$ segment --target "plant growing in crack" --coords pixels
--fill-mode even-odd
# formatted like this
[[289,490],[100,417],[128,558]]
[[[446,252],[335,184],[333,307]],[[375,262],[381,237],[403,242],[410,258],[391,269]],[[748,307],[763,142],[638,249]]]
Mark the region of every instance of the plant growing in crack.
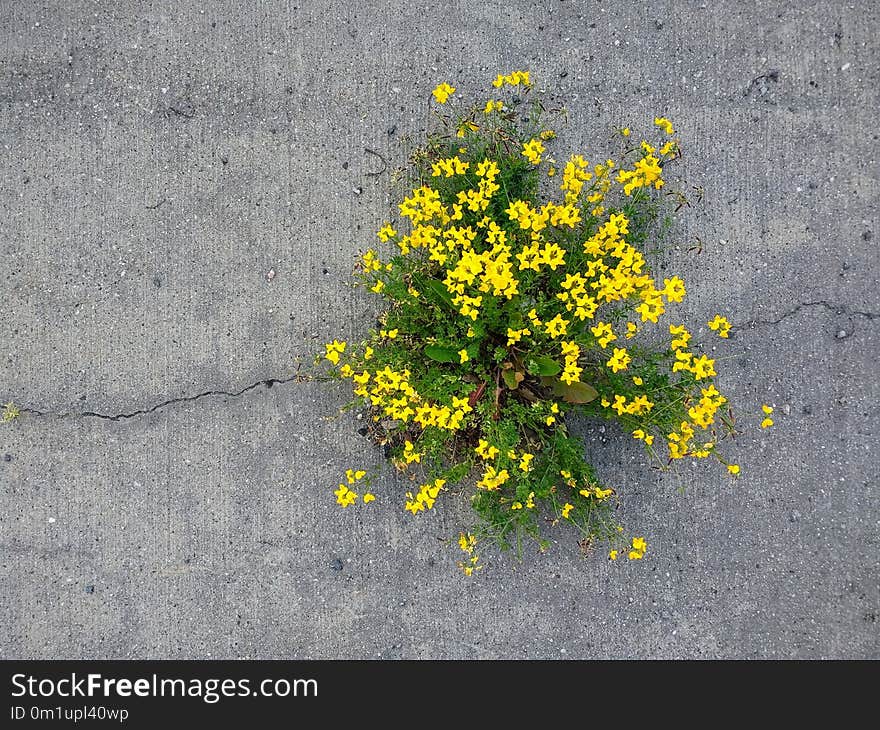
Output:
[[2,410],[0,413],[0,422],[4,423],[8,423],[19,417],[21,414],[21,410],[11,401],[3,405]]
[[[740,470],[721,454],[720,443],[733,433],[734,418],[715,382],[715,361],[691,347],[691,332],[677,321],[663,327],[659,344],[645,333],[686,296],[684,281],[676,276],[655,280],[646,257],[682,193],[668,194],[664,176],[681,151],[670,120],[655,118],[657,140],[633,143],[630,128],[619,129],[620,157],[591,164],[578,153],[558,163],[547,150],[556,134],[543,120],[550,113],[532,96],[529,72],[516,71],[496,77],[492,97],[453,116],[439,115],[440,127],[411,158],[411,191],[398,206],[403,225],[386,222],[377,233],[384,251],[367,250],[358,264],[358,279],[386,303],[375,328],[361,343],[328,342],[322,355],[331,365],[330,375],[351,381],[355,404],[369,409],[369,434],[386,448],[397,468],[411,474],[412,488],[397,499],[413,517],[423,517],[452,485],[472,479],[471,503],[481,525],[460,535],[461,569],[469,575],[480,567],[477,539],[488,539],[521,552],[524,537],[532,536],[543,550],[542,522],[570,524],[579,530],[584,549],[601,539],[609,541],[609,558],[643,559],[648,547],[644,536],[626,534],[615,518],[617,490],[603,483],[584,453],[584,444],[567,430],[566,417],[578,413],[615,421],[643,445],[648,458],[661,468],[684,457],[715,458],[735,476]],[[342,507],[358,504],[361,472],[350,470],[334,493]],[[457,89],[444,82],[432,92],[437,105],[446,105]],[[720,314],[707,324],[720,338],[727,338],[731,324]],[[548,198],[541,191],[552,185],[559,191]]]

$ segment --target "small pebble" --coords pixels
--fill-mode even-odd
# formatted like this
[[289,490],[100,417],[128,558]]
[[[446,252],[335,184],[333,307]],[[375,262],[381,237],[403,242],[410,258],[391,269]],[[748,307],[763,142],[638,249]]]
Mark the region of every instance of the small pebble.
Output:
[[266,278],[267,282],[271,282],[275,277],[276,273],[273,267],[272,269],[270,269],[266,275]]
[[330,563],[330,568],[335,571],[342,571],[344,566],[343,561],[338,558],[334,558]]
[[790,404],[787,404],[787,403],[782,405],[781,409],[782,411],[785,415],[789,415],[791,410]]
[[3,458],[5,462],[10,462],[13,460],[13,456],[11,454],[7,453],[6,453]]
[[93,585],[87,585],[85,588],[85,592],[89,594],[93,594],[95,591],[95,586]]
[[835,337],[838,339],[842,339],[847,338],[848,334],[846,330],[841,329],[836,333]]
[[49,517],[48,520],[49,524],[55,523],[56,521],[57,520],[53,517]]

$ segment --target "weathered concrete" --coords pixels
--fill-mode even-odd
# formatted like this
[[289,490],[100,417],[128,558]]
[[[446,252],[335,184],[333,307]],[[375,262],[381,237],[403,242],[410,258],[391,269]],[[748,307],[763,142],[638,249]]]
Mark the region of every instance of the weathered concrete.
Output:
[[[273,3],[3,2],[0,11],[0,213],[2,217],[0,397],[38,411],[0,428],[0,653],[4,657],[876,657],[880,655],[880,470],[876,467],[878,322],[877,206],[878,10],[835,3],[689,3],[592,2],[411,4],[292,1]],[[345,397],[340,387],[289,379],[325,337],[364,332],[372,304],[344,283],[353,256],[389,212],[389,178],[365,146],[400,164],[402,134],[419,134],[428,120],[427,92],[441,79],[476,93],[499,70],[525,66],[573,112],[557,150],[601,149],[615,124],[648,125],[656,112],[670,115],[686,143],[684,175],[706,191],[703,206],[687,211],[663,265],[684,273],[690,292],[680,316],[695,327],[719,310],[740,326],[717,353],[728,358],[722,383],[748,424],[761,401],[775,404],[778,428],[763,433],[746,424],[734,450],[744,474],[736,483],[705,464],[658,477],[629,440],[582,425],[602,474],[624,493],[622,520],[647,535],[652,553],[640,564],[609,564],[598,554],[582,560],[572,535],[562,533],[550,553],[515,559],[487,553],[488,569],[467,581],[454,570],[455,551],[440,543],[470,517],[463,497],[415,522],[395,504],[402,485],[389,473],[376,488],[383,498],[368,511],[338,511],[329,494],[345,466],[382,463],[349,417],[333,418]],[[699,235],[704,253],[687,252]]]

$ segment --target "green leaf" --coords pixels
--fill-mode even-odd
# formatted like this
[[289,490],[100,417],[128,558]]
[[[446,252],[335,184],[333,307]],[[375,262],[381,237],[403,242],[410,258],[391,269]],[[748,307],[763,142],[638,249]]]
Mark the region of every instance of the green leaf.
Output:
[[525,377],[523,372],[512,369],[502,370],[501,374],[505,383],[510,390],[516,390]]
[[452,307],[452,297],[444,283],[434,278],[414,276],[413,279],[417,289],[425,295],[427,299],[438,305]]
[[571,384],[567,384],[557,379],[553,381],[551,386],[554,394],[561,398],[566,402],[574,404],[585,404],[595,400],[598,396],[598,392],[591,386],[585,383],[577,382]]
[[447,363],[458,362],[460,358],[458,351],[453,348],[439,346],[437,345],[429,345],[425,347],[424,352],[427,357],[438,362]]
[[558,374],[562,369],[558,362],[547,356],[528,357],[526,367],[529,373],[538,376],[552,376]]

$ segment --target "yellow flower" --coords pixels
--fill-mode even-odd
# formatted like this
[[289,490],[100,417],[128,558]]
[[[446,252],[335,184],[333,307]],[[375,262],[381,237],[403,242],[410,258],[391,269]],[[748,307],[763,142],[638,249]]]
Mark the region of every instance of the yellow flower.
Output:
[[629,137],[631,133],[631,131],[629,127],[625,127],[620,130],[621,135],[625,137]]
[[694,375],[697,380],[715,376],[716,372],[714,368],[714,360],[703,355],[693,359],[690,370]]
[[467,349],[463,349],[458,352],[460,359],[460,364],[466,363],[470,359],[468,353]]
[[731,327],[731,323],[724,317],[720,315],[716,315],[708,324],[709,328],[717,332],[721,338],[728,338]]
[[407,440],[405,442],[403,455],[406,463],[419,463],[423,454],[416,452],[414,446],[411,441]]
[[613,561],[616,561],[618,556],[618,550],[614,549],[609,552],[609,559]]
[[477,482],[477,487],[485,489],[488,491],[496,490],[510,479],[509,472],[505,469],[498,471],[492,466],[488,466],[484,472],[482,479]]
[[533,139],[523,145],[522,151],[522,155],[528,159],[532,164],[536,165],[541,162],[541,155],[545,152],[545,148],[539,139]]
[[476,448],[475,451],[483,460],[493,460],[499,454],[499,450],[495,447],[490,445],[486,440],[480,439]]
[[369,360],[373,357],[374,351],[375,350],[371,347],[367,346],[365,349],[364,354],[364,359],[365,361]]
[[530,453],[523,453],[519,463],[519,468],[523,471],[528,473],[531,469],[530,462],[534,459],[534,455]]
[[628,554],[628,558],[631,560],[639,560],[643,558],[646,552],[647,546],[646,541],[641,537],[634,537],[632,540],[632,548]]
[[770,406],[764,403],[761,407],[763,412],[765,415],[769,415],[773,413],[774,409]]
[[377,233],[378,238],[383,242],[386,242],[398,234],[389,222],[386,222],[379,230]]
[[368,492],[364,494],[362,499],[364,504],[367,504],[373,501],[375,501],[376,497],[371,493]]
[[339,484],[338,490],[333,491],[337,498],[337,503],[344,508],[354,503],[358,497],[357,493],[353,492],[349,487],[343,484]]
[[728,464],[727,467],[728,472],[733,475],[738,475],[740,472],[740,466],[735,464]]
[[335,340],[333,342],[325,345],[326,352],[325,357],[327,360],[334,364],[338,364],[341,355],[345,350],[347,342]]
[[658,127],[662,129],[666,134],[670,135],[674,134],[675,131],[670,120],[664,117],[658,117],[654,119],[654,124]]
[[349,485],[353,485],[357,481],[361,480],[366,475],[366,471],[362,470],[357,470],[347,469],[345,473],[346,475],[346,479]]
[[678,276],[674,276],[671,278],[664,278],[664,288],[663,293],[670,302],[675,302],[680,303],[683,299],[686,293],[686,289],[683,281]]
[[370,291],[378,294],[384,289],[385,285],[382,280],[378,280],[371,288],[370,286]]
[[436,87],[432,92],[435,100],[440,104],[445,104],[449,97],[454,93],[456,89],[444,81]]
[[639,386],[643,385],[643,380],[641,377],[637,376],[633,376],[633,382],[634,384]]
[[598,322],[595,326],[590,327],[590,330],[597,339],[598,344],[603,348],[607,348],[609,343],[617,339],[617,335],[613,331],[611,323]]
[[503,102],[496,100],[487,100],[484,110],[484,114],[489,114],[495,111],[499,111],[499,112],[503,110]]
[[613,348],[613,356],[607,361],[606,365],[615,373],[621,370],[625,370],[631,361],[631,358],[625,348]]
[[558,313],[554,318],[548,321],[544,325],[545,329],[548,335],[553,338],[566,334],[567,328],[569,321],[562,318]]
[[677,350],[687,348],[691,335],[683,325],[674,325],[670,324],[669,331],[674,337],[670,344],[671,348]]
[[648,434],[642,429],[637,429],[632,432],[633,437],[638,440],[645,440]]
[[516,86],[521,84],[527,87],[531,87],[530,75],[528,71],[514,71],[506,75],[502,74],[498,74],[492,84],[494,87],[499,88],[506,84],[512,86]]
[[765,429],[770,427],[774,425],[774,421],[770,418],[768,417],[764,419],[763,419],[760,425],[762,429]]

